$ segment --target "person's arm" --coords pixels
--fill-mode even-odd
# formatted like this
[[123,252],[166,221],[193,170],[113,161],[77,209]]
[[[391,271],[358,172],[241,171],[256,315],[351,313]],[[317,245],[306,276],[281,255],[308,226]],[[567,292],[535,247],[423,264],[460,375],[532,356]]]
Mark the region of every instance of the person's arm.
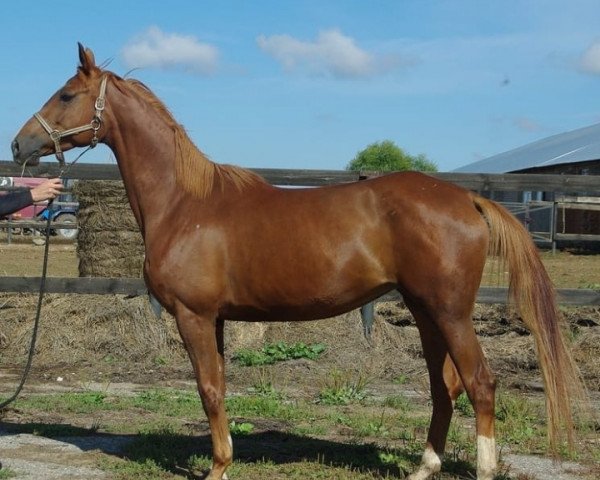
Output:
[[39,185],[31,189],[31,194],[33,202],[37,202],[54,199],[58,196],[63,188],[63,185],[61,180],[57,178],[53,178],[45,181]]
[[32,204],[33,200],[32,194],[30,190],[11,192],[4,195],[0,196],[0,217],[4,217]]
[[14,192],[0,196],[0,217],[3,217],[19,210],[35,202],[54,199],[60,193],[63,188],[62,180],[56,178],[46,180],[37,186],[29,190]]

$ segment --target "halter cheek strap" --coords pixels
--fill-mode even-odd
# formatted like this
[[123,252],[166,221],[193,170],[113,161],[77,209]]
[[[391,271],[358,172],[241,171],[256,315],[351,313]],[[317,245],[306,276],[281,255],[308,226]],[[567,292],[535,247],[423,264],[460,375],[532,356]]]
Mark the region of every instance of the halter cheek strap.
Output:
[[63,166],[65,162],[63,153],[60,144],[61,139],[68,136],[74,135],[91,130],[93,131],[93,136],[90,144],[90,148],[94,148],[98,142],[98,138],[97,134],[102,124],[102,114],[105,107],[105,102],[106,88],[108,76],[104,75],[101,82],[99,95],[95,102],[95,114],[92,119],[88,124],[62,131],[52,128],[47,121],[43,118],[39,112],[35,113],[34,116],[49,135],[55,146],[55,155],[60,165]]

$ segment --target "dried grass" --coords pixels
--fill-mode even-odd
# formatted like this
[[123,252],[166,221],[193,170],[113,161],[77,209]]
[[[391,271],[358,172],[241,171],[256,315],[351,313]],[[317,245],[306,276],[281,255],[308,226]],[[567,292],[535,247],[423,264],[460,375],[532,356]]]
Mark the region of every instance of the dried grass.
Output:
[[75,185],[74,192],[78,199],[80,206],[79,214],[80,232],[78,240],[77,252],[79,259],[79,276],[110,277],[141,277],[144,258],[144,249],[142,237],[134,217],[131,211],[122,181],[80,181]]
[[[159,319],[154,316],[145,297],[128,298],[121,295],[48,295],[44,305],[40,334],[36,351],[35,364],[40,368],[89,365],[115,358],[121,369],[136,370],[156,366],[157,359],[169,366],[192,371],[172,317],[164,312]],[[287,322],[265,323],[226,322],[226,354],[228,361],[239,348],[261,348],[265,343],[286,342],[325,343],[328,349],[317,362],[308,362],[303,366],[293,362],[279,368],[290,378],[307,373],[325,373],[333,369],[361,374],[370,378],[394,378],[401,375],[415,379],[426,379],[426,370],[417,329],[407,309],[398,302],[378,305],[372,338],[368,340],[363,336],[360,315],[356,311],[327,320],[292,323]],[[505,306],[478,306],[475,313],[475,324],[491,367],[502,384],[527,386],[539,381],[539,371],[532,336],[525,333],[519,319],[508,315]],[[3,368],[22,365],[27,354],[35,309],[35,295],[3,294],[0,301],[0,363]],[[566,315],[574,333],[571,347],[588,387],[594,391],[600,390],[600,311],[597,307],[570,308]],[[243,372],[230,372],[230,380],[237,375],[248,375]],[[582,317],[588,326],[580,326]]]

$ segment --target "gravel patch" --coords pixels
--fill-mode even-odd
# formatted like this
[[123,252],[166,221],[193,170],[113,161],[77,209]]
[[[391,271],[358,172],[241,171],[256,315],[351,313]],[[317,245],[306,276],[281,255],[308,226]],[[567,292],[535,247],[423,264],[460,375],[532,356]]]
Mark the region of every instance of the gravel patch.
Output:
[[510,454],[502,456],[504,464],[510,467],[510,471],[511,477],[520,474],[527,475],[527,479],[536,480],[579,480],[590,477],[583,477],[588,471],[586,468],[579,464],[572,462],[556,462],[550,459],[535,456],[523,455]]
[[14,473],[16,480],[98,480],[110,478],[108,474],[95,466],[98,453],[111,454],[119,453],[132,439],[127,437],[112,436],[108,437],[98,435],[81,437],[67,437],[52,439],[29,434],[12,434],[0,430],[0,460],[2,469],[8,469]]

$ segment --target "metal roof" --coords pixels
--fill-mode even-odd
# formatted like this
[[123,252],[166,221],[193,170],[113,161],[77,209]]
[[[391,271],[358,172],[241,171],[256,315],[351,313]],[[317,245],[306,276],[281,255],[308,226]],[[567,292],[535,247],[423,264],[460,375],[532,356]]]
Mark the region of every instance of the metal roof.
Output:
[[590,126],[551,136],[461,167],[454,170],[456,172],[483,173],[500,173],[513,172],[536,167],[573,163],[600,159],[600,122]]

